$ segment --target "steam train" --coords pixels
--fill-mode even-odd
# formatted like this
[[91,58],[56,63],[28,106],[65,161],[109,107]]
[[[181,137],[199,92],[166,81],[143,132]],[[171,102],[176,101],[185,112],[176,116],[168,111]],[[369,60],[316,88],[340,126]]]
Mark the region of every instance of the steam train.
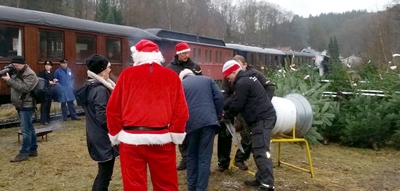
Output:
[[[160,50],[164,56],[167,64],[172,60],[175,54],[175,46],[178,42],[187,41],[191,48],[191,59],[198,63],[201,67],[204,75],[209,76],[216,80],[222,80],[221,71],[223,64],[237,54],[244,56],[250,64],[261,70],[269,68],[274,69],[280,68],[286,58],[291,63],[312,63],[313,54],[264,48],[229,43],[225,44],[223,40],[216,39],[184,33],[159,29],[146,29],[103,23],[43,12],[16,8],[4,6],[0,6],[0,68],[3,68],[10,63],[12,57],[16,55],[23,55],[31,68],[37,73],[44,69],[44,61],[49,60],[53,62],[53,69],[59,68],[59,60],[66,58],[75,78],[74,88],[79,87],[87,77],[86,72],[87,68],[84,63],[85,59],[92,54],[98,54],[105,55],[111,62],[112,73],[116,76],[125,68],[133,64],[131,57],[130,47],[143,39],[151,40],[159,45]],[[9,103],[10,99],[10,89],[0,82],[0,104]]]

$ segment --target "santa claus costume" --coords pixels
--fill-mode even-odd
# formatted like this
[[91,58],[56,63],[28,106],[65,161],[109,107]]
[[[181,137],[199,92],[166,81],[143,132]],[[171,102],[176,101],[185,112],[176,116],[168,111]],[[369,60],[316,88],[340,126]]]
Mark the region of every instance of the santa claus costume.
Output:
[[147,40],[142,40],[131,48],[134,65],[122,71],[111,96],[106,111],[110,139],[113,145],[120,144],[120,159],[124,190],[129,191],[147,191],[147,165],[149,168],[154,191],[178,191],[178,181],[176,167],[176,155],[175,144],[181,144],[186,134],[185,131],[185,125],[188,118],[188,110],[181,82],[177,74],[170,69],[166,68],[160,64],[165,60],[158,49],[158,46],[152,42]]

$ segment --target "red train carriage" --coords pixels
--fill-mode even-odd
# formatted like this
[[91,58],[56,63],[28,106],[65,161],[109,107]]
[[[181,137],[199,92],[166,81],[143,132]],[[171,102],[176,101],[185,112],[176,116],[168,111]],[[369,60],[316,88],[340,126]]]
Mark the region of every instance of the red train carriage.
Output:
[[222,80],[222,67],[225,62],[233,57],[233,50],[225,46],[224,41],[216,39],[200,36],[184,33],[173,31],[166,30],[162,29],[145,29],[149,32],[162,39],[159,43],[161,52],[162,52],[166,60],[166,65],[170,62],[175,54],[175,45],[182,41],[186,41],[189,45],[191,49],[191,54],[190,56],[192,60],[199,64],[202,69],[203,75],[209,76],[216,80]]
[[[62,58],[68,59],[69,65],[75,76],[75,86],[82,84],[86,77],[86,66],[84,66],[84,60],[90,55],[95,53],[104,55],[108,57],[112,64],[112,73],[118,75],[122,70],[132,62],[130,55],[130,47],[140,40],[145,39],[156,41],[160,41],[160,39],[147,31],[137,28],[103,23],[75,18],[44,12],[1,6],[0,7],[0,68],[2,68],[10,63],[12,57],[16,55],[21,55],[25,57],[27,62],[36,73],[44,69],[43,61],[50,60],[54,63],[53,69],[59,68],[58,61]],[[9,87],[5,87],[4,83],[0,83],[0,103],[9,103]]]

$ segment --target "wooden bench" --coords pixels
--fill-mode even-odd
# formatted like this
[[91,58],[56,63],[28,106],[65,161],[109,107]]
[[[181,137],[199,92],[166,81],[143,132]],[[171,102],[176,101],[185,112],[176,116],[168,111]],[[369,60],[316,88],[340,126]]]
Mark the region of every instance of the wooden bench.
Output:
[[[47,141],[47,134],[52,132],[53,130],[53,128],[51,127],[45,127],[43,128],[35,129],[36,137],[41,137],[43,141],[44,140]],[[19,144],[21,142],[20,137],[21,135],[22,137],[22,133],[20,129],[18,132],[17,130],[18,136],[18,140]]]

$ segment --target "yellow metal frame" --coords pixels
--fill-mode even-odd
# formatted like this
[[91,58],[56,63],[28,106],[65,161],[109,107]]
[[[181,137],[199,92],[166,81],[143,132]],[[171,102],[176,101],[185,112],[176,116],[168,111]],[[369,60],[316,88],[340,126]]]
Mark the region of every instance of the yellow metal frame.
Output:
[[[281,166],[281,164],[297,169],[307,172],[311,174],[311,178],[314,178],[314,173],[313,169],[312,162],[309,145],[307,140],[303,138],[297,138],[295,135],[296,130],[296,126],[295,125],[292,131],[292,136],[282,135],[277,135],[272,137],[271,143],[278,143],[278,166]],[[285,162],[281,160],[281,143],[293,143],[296,142],[304,142],[306,146],[306,153],[308,158],[309,168],[309,169],[302,168],[289,163]]]
[[[314,173],[313,169],[312,162],[309,145],[307,140],[303,138],[296,138],[295,133],[296,126],[295,125],[292,131],[292,136],[284,135],[276,135],[272,137],[271,143],[278,143],[278,166],[281,166],[281,164],[300,170],[311,174],[311,178],[314,178]],[[296,142],[304,142],[306,146],[306,153],[308,158],[309,168],[309,169],[302,168],[289,163],[285,162],[281,160],[281,143],[293,143]],[[230,162],[229,167],[229,169],[235,168],[239,168],[234,165],[234,158],[236,157],[233,157]],[[255,176],[255,173],[249,170],[244,171],[253,176]]]

